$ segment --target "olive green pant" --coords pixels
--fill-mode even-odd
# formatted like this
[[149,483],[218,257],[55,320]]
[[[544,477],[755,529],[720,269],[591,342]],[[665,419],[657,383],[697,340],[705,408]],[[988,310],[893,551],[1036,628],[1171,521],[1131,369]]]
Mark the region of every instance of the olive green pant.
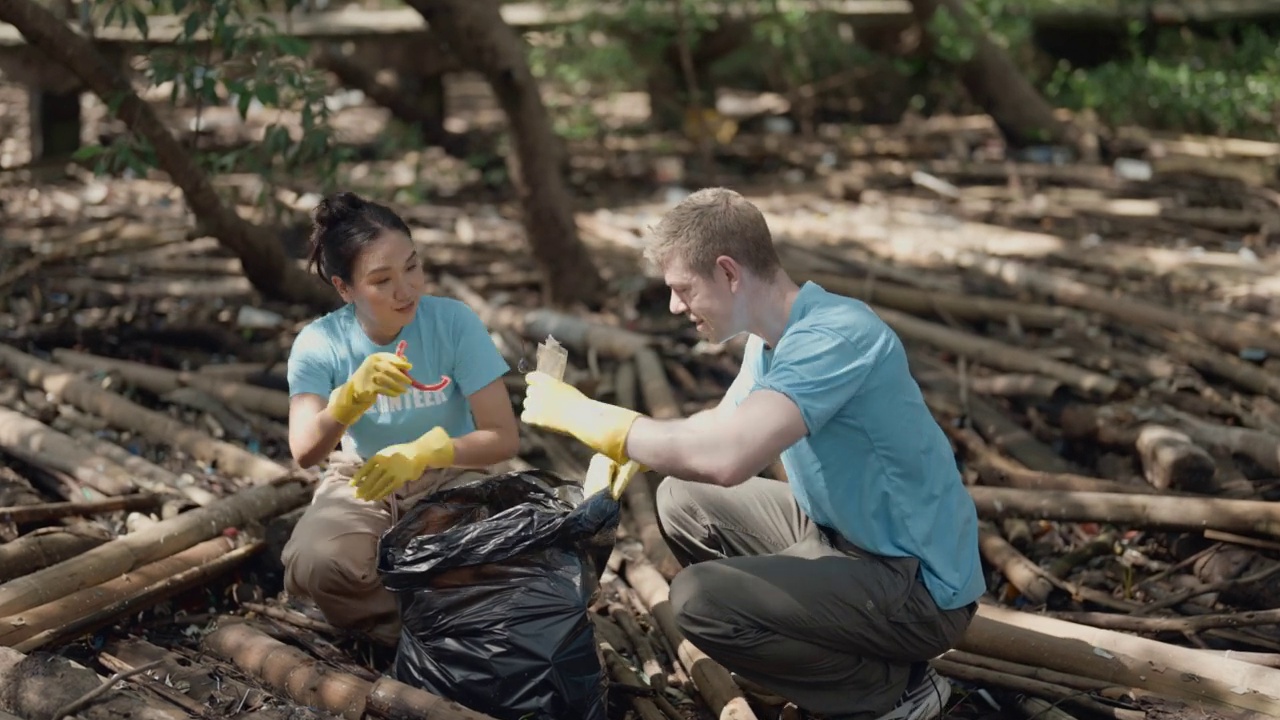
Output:
[[377,571],[377,550],[380,536],[393,525],[393,512],[401,515],[420,498],[436,490],[470,481],[481,476],[477,473],[458,469],[430,470],[417,482],[411,483],[387,499],[374,502],[357,499],[349,482],[363,462],[357,455],[336,451],[331,456],[309,506],[303,513],[282,552],[285,588],[291,595],[313,600],[329,623],[337,627],[368,635],[381,642],[394,645],[398,640],[400,625],[398,606],[394,595],[383,587]]
[[674,554],[686,567],[672,580],[669,599],[679,627],[692,643],[725,668],[812,713],[853,720],[872,718],[890,710],[906,689],[912,666],[945,652],[961,639],[976,610],[975,604],[951,611],[940,610],[919,578],[916,558],[885,558],[861,551],[830,530],[818,526],[800,511],[787,483],[757,477],[730,489],[667,477],[658,488],[656,501],[661,530]]

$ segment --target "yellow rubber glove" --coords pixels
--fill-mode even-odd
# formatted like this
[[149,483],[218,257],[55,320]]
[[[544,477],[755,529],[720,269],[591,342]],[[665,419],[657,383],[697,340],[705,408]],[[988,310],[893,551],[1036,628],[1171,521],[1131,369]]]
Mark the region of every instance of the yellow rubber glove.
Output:
[[356,498],[368,501],[379,501],[394,493],[408,483],[417,480],[430,468],[443,468],[451,466],[454,460],[454,450],[453,441],[442,427],[437,426],[416,440],[384,448],[363,464],[350,481],[350,485],[356,488]]
[[626,438],[634,421],[641,416],[638,412],[588,398],[573,386],[540,372],[535,371],[526,375],[527,387],[521,417],[522,422],[572,436],[621,465],[628,461],[626,454]]
[[634,461],[630,461],[621,466],[610,458],[597,452],[592,457],[583,483],[584,497],[588,497],[602,491],[607,491],[614,500],[620,499],[631,479],[638,473],[647,469]]
[[331,415],[343,425],[351,425],[374,404],[378,395],[396,397],[404,393],[412,382],[406,372],[413,367],[409,361],[392,353],[380,352],[367,357],[347,381],[331,393],[328,405]]

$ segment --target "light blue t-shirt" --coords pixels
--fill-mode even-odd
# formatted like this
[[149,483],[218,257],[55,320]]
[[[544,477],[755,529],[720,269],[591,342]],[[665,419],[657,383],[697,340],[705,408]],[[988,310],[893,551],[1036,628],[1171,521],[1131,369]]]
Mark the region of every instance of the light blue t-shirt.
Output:
[[978,546],[978,526],[975,506],[962,481],[949,442],[928,409],[909,369],[905,351],[897,335],[864,302],[830,293],[811,281],[802,286],[776,348],[766,348],[761,337],[753,335],[747,341],[740,377],[731,387],[728,402],[738,404],[754,389],[768,389],[787,395],[798,405],[809,433],[780,455],[799,508],[815,523],[834,530],[858,547],[882,556],[919,558],[923,582],[941,609],[955,609],[976,600],[985,590]]
[[467,397],[509,371],[510,367],[494,345],[479,317],[466,304],[448,297],[423,296],[419,302],[414,319],[387,345],[376,345],[362,330],[350,304],[313,320],[300,331],[291,348],[287,374],[290,396],[311,392],[327,399],[333,389],[347,381],[369,355],[379,352],[394,353],[400,340],[408,341],[405,356],[412,364],[409,374],[430,390],[410,388],[399,397],[378,396],[376,403],[348,429],[341,447],[366,459],[387,446],[413,440],[439,425],[454,439],[476,429]]

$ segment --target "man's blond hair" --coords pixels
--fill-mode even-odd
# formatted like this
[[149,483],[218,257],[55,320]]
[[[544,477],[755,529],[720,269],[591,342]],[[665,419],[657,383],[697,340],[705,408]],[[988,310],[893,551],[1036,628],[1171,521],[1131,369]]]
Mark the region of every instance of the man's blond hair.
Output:
[[759,277],[771,279],[782,266],[765,218],[759,209],[740,194],[730,189],[717,187],[703,189],[693,193],[668,212],[652,229],[653,237],[645,252],[646,258],[661,268],[674,256],[680,257],[695,274],[705,277],[710,275],[718,257],[727,255]]

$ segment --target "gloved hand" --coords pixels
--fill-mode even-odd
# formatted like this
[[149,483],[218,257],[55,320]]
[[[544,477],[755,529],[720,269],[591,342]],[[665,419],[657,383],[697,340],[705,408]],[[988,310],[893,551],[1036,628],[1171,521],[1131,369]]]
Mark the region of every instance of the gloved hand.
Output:
[[349,484],[356,488],[356,497],[362,500],[379,501],[394,493],[408,483],[419,479],[427,469],[450,467],[455,459],[453,441],[442,427],[437,426],[416,440],[406,443],[386,447],[370,458],[356,473]]
[[638,473],[648,469],[632,460],[621,466],[605,455],[596,452],[591,458],[583,484],[584,497],[589,497],[598,492],[607,491],[614,500],[620,499],[630,481]]
[[347,381],[331,393],[328,405],[331,415],[341,424],[349,426],[358,420],[374,403],[379,394],[395,398],[404,393],[412,382],[406,372],[413,367],[409,361],[392,353],[380,352],[367,357]]
[[570,435],[621,465],[629,461],[626,452],[626,438],[634,421],[640,416],[638,412],[588,398],[573,386],[540,372],[535,371],[526,375],[527,386],[521,419],[525,423]]

